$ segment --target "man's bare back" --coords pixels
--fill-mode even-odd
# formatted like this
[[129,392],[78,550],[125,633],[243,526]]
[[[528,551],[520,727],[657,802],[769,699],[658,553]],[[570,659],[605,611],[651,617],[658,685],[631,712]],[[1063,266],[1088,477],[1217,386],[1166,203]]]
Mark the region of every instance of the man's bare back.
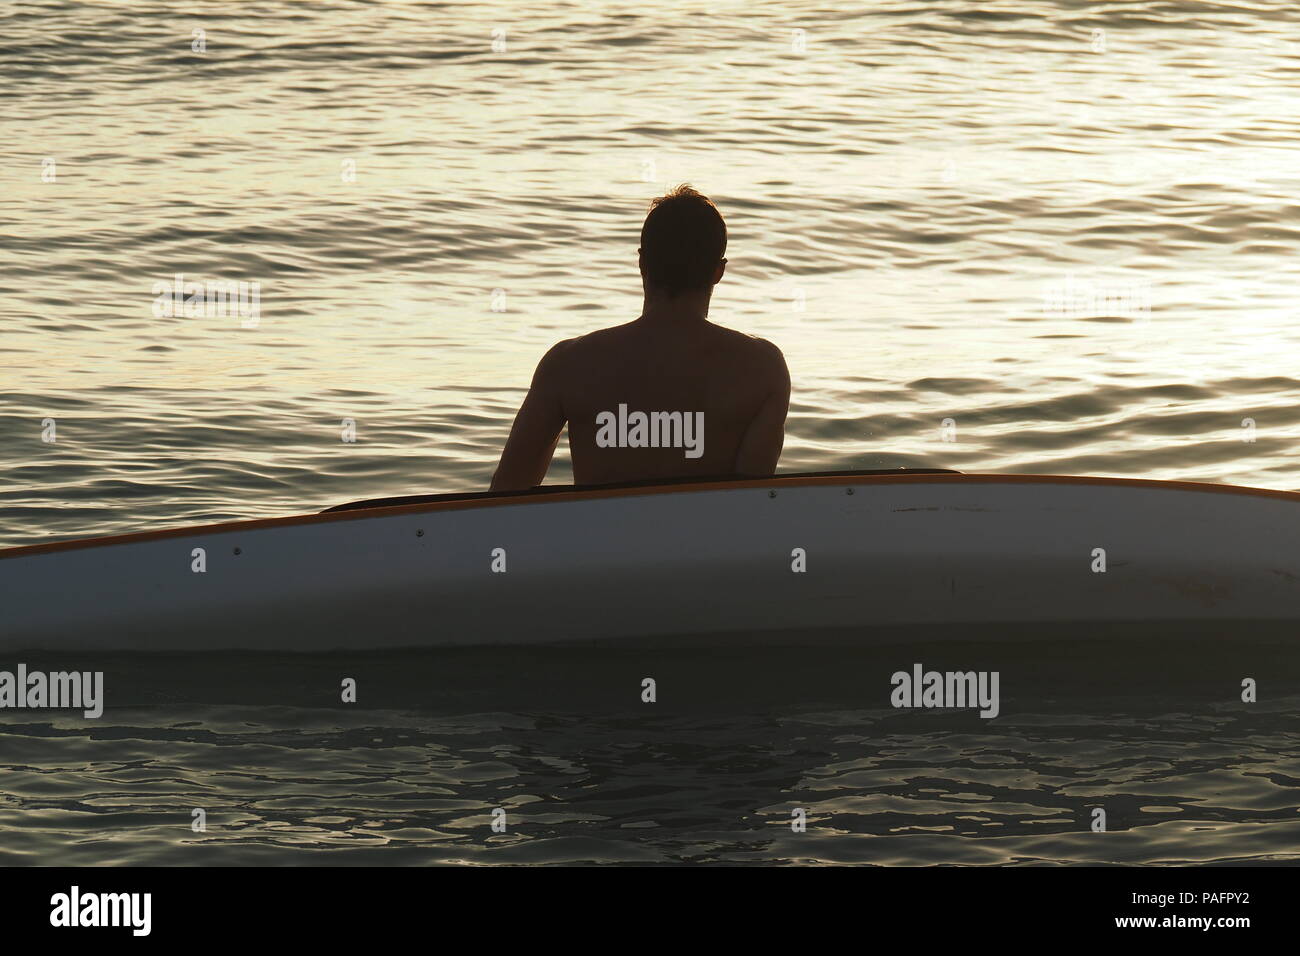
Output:
[[520,409],[492,483],[493,490],[518,490],[541,484],[562,430],[567,422],[575,482],[583,485],[696,476],[771,475],[780,457],[789,398],[789,375],[781,351],[770,342],[709,323],[706,318],[712,287],[722,276],[726,259],[707,258],[705,282],[667,294],[654,284],[655,264],[646,265],[644,248],[641,263],[647,298],[642,316],[632,322],[558,343],[540,361],[529,392]]

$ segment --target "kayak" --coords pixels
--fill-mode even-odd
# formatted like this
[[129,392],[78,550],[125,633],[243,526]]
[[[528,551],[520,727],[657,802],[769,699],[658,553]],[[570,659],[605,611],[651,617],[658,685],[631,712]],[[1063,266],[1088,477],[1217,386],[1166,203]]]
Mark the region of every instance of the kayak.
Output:
[[899,471],[793,474],[767,478],[588,487],[550,486],[528,492],[419,496],[358,502],[313,514],[48,543],[0,550],[0,650],[352,650],[632,641],[866,642],[913,629],[958,640],[1007,631],[1050,636],[1063,626],[1089,633],[1176,634],[1207,623],[1226,635],[1252,632],[1293,633],[1300,622],[1300,493],[1214,484],[1140,479]]

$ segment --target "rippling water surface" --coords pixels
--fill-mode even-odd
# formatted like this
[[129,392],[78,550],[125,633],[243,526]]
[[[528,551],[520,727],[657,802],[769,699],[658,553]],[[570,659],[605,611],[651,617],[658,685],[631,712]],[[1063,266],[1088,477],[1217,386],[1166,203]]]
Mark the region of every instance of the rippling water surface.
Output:
[[[647,200],[685,180],[716,199],[731,228],[728,275],[714,295],[713,319],[774,340],[785,350],[795,385],[783,470],[910,466],[1194,479],[1300,489],[1297,352],[1300,18],[1291,3],[882,2],[866,5],[726,0],[706,4],[352,3],[193,4],[50,2],[0,10],[0,216],[15,227],[0,233],[0,545],[311,510],[358,497],[484,487],[534,363],[552,341],[636,317],[640,303],[634,251]],[[1003,716],[989,728],[898,720],[872,692],[819,713],[790,700],[760,715],[577,718],[562,706],[458,714],[178,702],[112,710],[96,725],[5,716],[3,820],[6,861],[204,860],[298,862],[314,848],[375,860],[870,860],[879,862],[1277,859],[1295,853],[1296,734],[1284,718],[1198,711],[1196,700],[1147,701],[1159,722],[1083,705],[1063,717]],[[260,319],[154,316],[154,285],[175,276],[261,283]],[[1078,826],[1080,806],[1096,793],[1124,793],[1135,838],[1099,849]],[[470,838],[488,808],[507,805],[528,823],[506,835]],[[787,831],[790,799],[830,822],[798,840]],[[209,803],[222,824],[199,837],[174,818]],[[1079,288],[1150,304],[1133,308],[1059,297]],[[356,420],[357,442],[340,441],[342,420]],[[440,664],[421,664],[436,692]]]
[[[1133,655],[1131,649],[1082,644],[1030,652],[980,647],[1004,678],[1000,714],[988,721],[969,711],[900,711],[888,707],[890,665],[909,669],[912,660],[962,662],[961,651],[922,643],[872,654],[784,649],[678,652],[573,648],[293,657],[203,654],[95,661],[105,672],[111,705],[99,721],[8,710],[0,721],[0,750],[5,764],[0,863],[528,863],[754,863],[993,864],[1072,863],[1230,864],[1300,861],[1300,740],[1294,715],[1300,699],[1295,667],[1274,656],[1209,654],[1196,666],[1170,676],[1170,654]],[[1221,674],[1260,674],[1263,699],[1244,705]],[[337,704],[338,676],[353,675],[360,688],[356,705]],[[642,703],[640,680],[650,673],[660,682],[657,703]],[[195,808],[206,813],[206,831],[191,827]],[[807,831],[792,828],[796,809],[806,814]],[[505,832],[491,829],[497,811],[504,813]],[[1092,831],[1100,807],[1107,832]],[[1130,677],[1117,686],[1115,660]]]

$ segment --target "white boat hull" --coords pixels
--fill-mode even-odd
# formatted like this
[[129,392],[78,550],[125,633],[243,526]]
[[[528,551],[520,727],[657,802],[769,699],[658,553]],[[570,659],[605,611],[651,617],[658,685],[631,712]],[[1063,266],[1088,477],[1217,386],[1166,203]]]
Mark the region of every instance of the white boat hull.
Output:
[[[935,628],[950,636],[985,635],[1001,627],[1042,625],[1045,638],[1061,621],[1083,630],[1121,625],[1167,631],[1195,621],[1284,630],[1300,618],[1300,494],[1177,482],[951,474],[917,476],[798,478],[468,500],[321,514],[0,551],[0,650],[324,650],[524,644],[645,639],[814,640],[821,634],[866,641],[897,628]],[[807,568],[797,572],[799,548]]]

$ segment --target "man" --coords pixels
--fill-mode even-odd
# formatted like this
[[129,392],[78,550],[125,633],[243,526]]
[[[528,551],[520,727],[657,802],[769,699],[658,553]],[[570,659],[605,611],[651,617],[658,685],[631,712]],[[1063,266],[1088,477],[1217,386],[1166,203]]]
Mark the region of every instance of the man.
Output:
[[725,273],[726,225],[712,202],[686,184],[653,201],[642,230],[639,261],[644,293],[643,313],[635,321],[557,343],[539,362],[529,392],[518,413],[490,487],[495,491],[533,488],[544,479],[560,435],[567,421],[575,484],[586,485],[699,476],[767,476],[773,474],[782,450],[790,389],[789,373],[781,351],[770,342],[712,324],[706,319],[713,288]]

